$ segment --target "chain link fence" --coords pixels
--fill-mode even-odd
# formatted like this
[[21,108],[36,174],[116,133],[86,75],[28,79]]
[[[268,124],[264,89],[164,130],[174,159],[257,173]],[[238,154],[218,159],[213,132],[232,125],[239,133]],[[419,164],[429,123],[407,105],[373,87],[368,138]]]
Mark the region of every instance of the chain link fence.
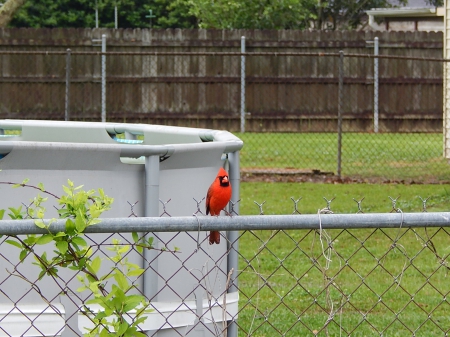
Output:
[[[100,121],[104,114],[107,121],[156,123],[232,130],[246,143],[241,152],[241,165],[244,175],[275,174],[297,178],[311,176],[388,181],[443,182],[449,179],[448,163],[442,154],[442,70],[444,60],[380,55],[376,72],[373,57],[368,55],[309,53],[174,53],[10,52],[0,51],[0,118]],[[107,219],[84,237],[94,258],[98,257],[107,264],[105,271],[139,261],[154,283],[146,282],[141,274],[126,279],[133,285],[131,293],[147,297],[150,302],[147,325],[140,327],[153,336],[172,333],[176,336],[266,336],[405,335],[448,335],[450,328],[448,317],[448,213],[427,213],[425,199],[420,213],[402,213],[393,198],[390,214],[364,214],[364,200],[355,201],[355,214],[333,214],[332,200],[327,200],[318,214],[302,215],[302,206],[294,198],[292,216],[265,216],[264,203],[254,202],[258,216],[239,216],[231,209],[232,217],[203,217],[204,200],[192,200],[192,217],[174,218],[169,200],[161,200],[161,218],[143,219],[136,209],[136,200],[129,200],[130,219]],[[96,309],[88,303],[93,294],[80,290],[80,272],[69,271],[40,280],[38,267],[33,264],[43,252],[43,245],[32,244],[30,253],[24,256],[10,241],[23,242],[23,234],[40,235],[44,233],[31,220],[3,222],[0,228],[0,259],[3,269],[0,274],[0,336],[81,336],[93,323],[92,316]],[[229,247],[225,255],[206,243],[207,230],[222,230],[222,244]],[[144,254],[130,232],[138,233],[138,238],[153,238],[154,245],[149,254]],[[239,255],[238,270],[224,269],[229,254]],[[178,288],[187,279],[194,279],[198,285],[189,290]],[[124,250],[122,257],[113,261],[110,249]],[[238,241],[227,236],[225,230],[239,230]],[[162,257],[171,262],[159,269],[158,263]],[[185,251],[180,252],[176,244],[186,240]],[[25,217],[33,217],[27,210],[31,205],[23,204]],[[240,76],[244,57],[244,80]]]
[[0,51],[0,117],[5,118],[101,121],[103,115],[110,122],[136,122],[221,129],[235,132],[246,143],[241,155],[243,172],[249,177],[274,173],[285,176],[334,178],[384,181],[443,182],[450,180],[450,171],[443,153],[443,60],[409,56],[403,56],[338,53],[291,53],[261,52],[245,53],[201,52],[107,53],[79,52],[14,52]]
[[[145,271],[157,275],[158,285],[154,297],[148,298],[151,310],[145,330],[152,337],[164,332],[176,336],[232,336],[229,329],[232,324],[238,336],[281,336],[394,335],[398,336],[447,335],[450,329],[447,313],[449,309],[448,263],[449,213],[427,213],[425,198],[421,213],[403,213],[396,205],[396,200],[392,199],[392,212],[384,214],[364,214],[362,200],[355,204],[355,214],[333,214],[332,200],[328,200],[317,214],[299,215],[301,208],[293,199],[293,215],[273,216],[264,214],[263,205],[257,203],[258,216],[207,217],[203,215],[203,201],[198,202],[192,217],[170,217],[170,200],[160,203],[164,206],[160,218],[137,218],[130,202],[130,218],[104,219],[100,225],[87,228],[85,238],[91,247],[92,254],[120,268],[135,256],[142,257]],[[42,246],[34,244],[29,255],[19,257],[19,250],[7,241],[22,241],[26,233],[37,235],[47,233],[28,220],[3,220],[1,229],[0,254],[1,264],[6,267],[0,275],[0,332],[5,336],[80,336],[93,326],[89,314],[83,306],[95,310],[87,302],[93,295],[80,290],[79,272],[60,273],[56,276],[39,279],[39,268],[32,263],[42,252]],[[239,270],[223,271],[225,256],[214,255],[214,246],[207,245],[206,230],[240,230],[238,250],[236,241],[228,242],[228,252],[238,252]],[[139,236],[151,235],[155,241],[152,258],[147,261],[128,232],[150,231]],[[180,226],[187,230],[190,251],[179,252],[175,246]],[[198,286],[186,293],[180,290],[180,272],[196,279]],[[111,261],[110,252],[114,238],[123,252],[122,259]],[[142,276],[128,277],[133,286],[130,291],[142,295]],[[168,274],[155,267],[155,262],[163,256],[171,260]],[[65,227],[65,221],[57,221],[52,225],[54,233]],[[191,261],[200,254],[204,257],[204,262],[193,267]],[[170,229],[175,230],[169,238],[158,231]],[[17,250],[16,258],[7,257],[6,250]],[[162,298],[167,296],[171,301],[164,306]],[[222,232],[223,244],[227,244],[226,232]],[[101,237],[93,232],[108,234]],[[127,319],[134,320],[132,313]]]

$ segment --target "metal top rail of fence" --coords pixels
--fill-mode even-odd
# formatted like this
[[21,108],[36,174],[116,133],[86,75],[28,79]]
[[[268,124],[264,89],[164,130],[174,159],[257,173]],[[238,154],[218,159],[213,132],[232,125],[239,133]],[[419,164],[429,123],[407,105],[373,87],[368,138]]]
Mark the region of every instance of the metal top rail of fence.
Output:
[[[346,57],[363,58],[374,59],[372,58],[388,59],[425,61],[446,62],[450,62],[450,59],[431,57],[421,57],[401,55],[375,55],[371,53],[360,54],[358,53],[348,53],[343,50],[340,52],[259,52],[221,52],[185,51],[181,52],[165,51],[151,51],[141,52],[137,51],[129,52],[107,51],[105,52],[97,51],[93,52],[89,51],[74,51],[69,49],[71,55],[94,55],[129,56],[214,56],[281,56],[279,57],[294,56],[323,57],[339,57],[343,53]],[[14,51],[0,50],[0,55],[55,55],[66,55],[68,51],[26,51],[20,50]]]
[[[450,227],[450,212],[436,212],[404,213],[400,211],[396,213],[338,214],[315,214],[247,216],[213,217],[196,216],[188,217],[147,217],[125,218],[113,218],[103,219],[100,224],[86,228],[85,233],[120,233],[145,232],[215,231],[260,230],[325,229],[351,229],[374,228],[413,228],[436,227]],[[39,228],[35,224],[35,220],[0,220],[0,235],[45,234],[49,232],[56,233],[65,231],[66,220],[49,220],[42,221],[49,225],[48,229]]]

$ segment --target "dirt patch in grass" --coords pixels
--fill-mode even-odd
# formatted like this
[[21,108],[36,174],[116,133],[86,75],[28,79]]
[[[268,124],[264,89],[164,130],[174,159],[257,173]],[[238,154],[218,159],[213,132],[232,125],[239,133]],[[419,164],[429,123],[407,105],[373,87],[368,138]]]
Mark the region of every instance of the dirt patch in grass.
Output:
[[386,184],[450,184],[450,181],[445,181],[432,178],[427,178],[419,180],[409,179],[398,179],[400,180],[387,179],[380,177],[371,178],[357,177],[339,177],[332,172],[325,172],[318,170],[307,171],[289,168],[276,168],[270,169],[266,168],[262,169],[258,168],[241,168],[241,181],[246,182],[303,182],[326,183],[334,184],[357,183]]

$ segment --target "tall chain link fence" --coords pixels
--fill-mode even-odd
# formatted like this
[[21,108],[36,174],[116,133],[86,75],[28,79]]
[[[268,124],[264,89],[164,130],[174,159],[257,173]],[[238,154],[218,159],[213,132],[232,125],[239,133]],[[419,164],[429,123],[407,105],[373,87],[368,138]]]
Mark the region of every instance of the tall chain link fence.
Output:
[[[170,218],[170,201],[161,202],[164,206],[161,217],[140,221],[131,204],[130,219],[106,219],[94,230],[87,228],[85,238],[91,247],[91,255],[120,268],[136,258],[142,262],[145,273],[155,274],[158,286],[150,300],[148,318],[143,329],[149,335],[194,336],[232,336],[229,326],[234,325],[238,336],[337,336],[343,335],[366,336],[400,336],[447,335],[450,329],[448,317],[449,304],[448,263],[449,213],[427,213],[424,199],[422,213],[403,213],[392,199],[392,213],[380,214],[363,214],[364,206],[358,203],[354,214],[334,214],[331,200],[316,214],[300,215],[301,209],[294,200],[293,215],[278,216],[264,215],[263,205],[258,205],[260,216],[225,216],[216,218],[203,216],[199,201],[192,217]],[[0,275],[0,334],[6,336],[80,336],[93,326],[89,312],[97,313],[87,302],[93,295],[80,290],[80,272],[63,272],[40,279],[38,266],[34,265],[36,256],[42,256],[42,245],[33,244],[29,254],[23,257],[10,241],[23,242],[24,235],[4,235],[0,240],[0,258],[3,269]],[[239,241],[227,242],[226,232],[222,232],[222,243],[229,247],[225,255],[215,255],[215,246],[208,246],[205,229],[240,230]],[[5,234],[46,233],[37,227],[31,231],[26,219],[2,222],[1,233]],[[128,232],[145,229],[152,233],[139,233],[154,237],[153,255],[143,255]],[[161,228],[185,226],[187,235],[183,236],[185,251],[176,250],[178,232],[160,233]],[[133,286],[130,291],[144,296],[143,275],[127,277]],[[226,255],[231,252],[238,252],[239,270],[226,270]],[[187,291],[177,274],[197,280],[197,286]],[[113,245],[122,251],[122,259],[111,260],[110,252]],[[162,258],[171,262],[162,266],[155,262]],[[132,321],[134,316],[131,312],[127,318]]]
[[340,53],[251,53],[171,52],[137,53],[50,52],[28,51],[14,52],[0,51],[0,117],[5,118],[101,121],[103,115],[106,120],[116,122],[137,122],[230,130],[246,142],[241,154],[243,172],[250,176],[267,173],[301,177],[316,176],[385,181],[441,182],[450,180],[450,172],[443,150],[443,60],[401,56]]

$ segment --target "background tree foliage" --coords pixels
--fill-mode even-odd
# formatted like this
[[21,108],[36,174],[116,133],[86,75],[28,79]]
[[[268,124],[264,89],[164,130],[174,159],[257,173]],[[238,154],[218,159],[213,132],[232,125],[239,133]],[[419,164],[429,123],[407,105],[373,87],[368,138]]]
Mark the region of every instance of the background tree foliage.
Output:
[[27,0],[20,10],[16,13],[9,26],[14,27],[46,27],[50,28],[55,27],[95,27],[95,8],[98,7],[99,27],[114,28],[115,24],[114,17],[114,7],[117,6],[118,10],[118,24],[119,28],[149,28],[150,24],[150,19],[146,17],[151,9],[154,16],[152,19],[152,28],[196,28],[196,18],[188,13],[188,8],[180,6],[178,7],[170,7],[174,0],[154,0],[152,1],[136,0]]
[[331,0],[327,1],[321,0],[317,0],[316,5],[309,9],[315,14],[316,21],[312,22],[312,26],[317,29],[354,29],[361,25],[366,11],[373,8],[386,8],[403,5],[407,5],[408,0],[397,0],[394,6],[392,5],[393,1],[381,0],[364,0],[360,1],[348,0]]
[[244,1],[236,0],[177,0],[174,6],[182,5],[189,8],[189,13],[198,19],[200,29],[201,28],[234,29],[303,29],[309,27],[309,21],[314,18],[314,14],[308,8],[313,8],[317,0],[275,0],[271,1],[251,0]]
[[[95,9],[97,5],[99,16],[99,27],[114,28],[114,6],[118,7],[119,28],[149,28],[150,19],[146,17],[151,9],[154,16],[152,20],[152,28],[204,28],[227,29],[306,29],[310,28],[321,29],[355,29],[361,25],[366,10],[373,8],[392,7],[392,1],[382,0],[264,0],[145,0],[27,0],[23,6],[17,11],[9,26],[20,27],[95,27]],[[396,0],[397,5],[407,5],[407,0]],[[440,4],[442,0],[433,1],[428,0],[429,3]]]
[[0,27],[6,27],[10,22],[14,16],[17,11],[22,7],[26,0],[7,0],[0,8]]

